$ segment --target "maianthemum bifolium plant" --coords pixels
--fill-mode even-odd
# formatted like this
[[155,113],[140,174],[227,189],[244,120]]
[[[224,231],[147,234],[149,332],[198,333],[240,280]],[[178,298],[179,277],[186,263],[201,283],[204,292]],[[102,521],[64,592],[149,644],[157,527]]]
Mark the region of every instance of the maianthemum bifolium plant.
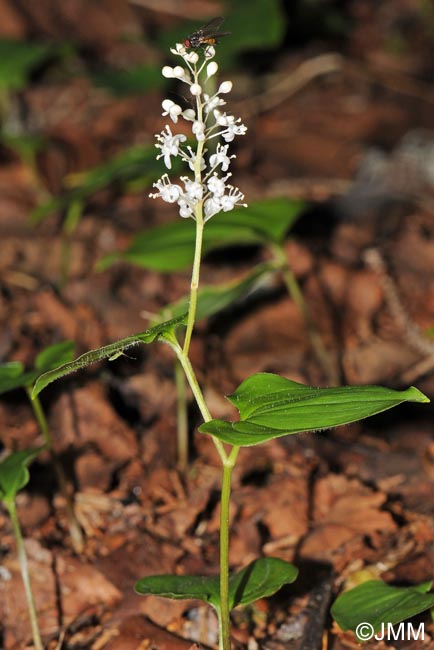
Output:
[[[231,144],[235,137],[246,134],[246,129],[240,119],[225,111],[225,97],[232,89],[231,81],[222,81],[215,92],[208,92],[218,71],[214,47],[190,51],[178,43],[171,52],[181,60],[181,65],[163,67],[163,75],[186,84],[193,106],[185,109],[168,98],[163,101],[163,113],[171,122],[157,136],[158,157],[163,158],[169,173],[176,158],[185,164],[187,174],[172,180],[166,172],[154,185],[156,190],[151,196],[173,204],[181,217],[195,221],[196,234],[188,312],[154,326],[145,331],[86,353],[77,359],[44,374],[37,379],[33,393],[35,397],[51,382],[71,372],[103,359],[114,359],[131,346],[159,341],[171,347],[185,374],[203,419],[198,431],[211,437],[222,465],[219,573],[214,577],[175,575],[154,575],[139,579],[135,586],[137,593],[176,599],[199,599],[215,607],[219,623],[219,650],[231,650],[230,613],[233,608],[273,594],[285,584],[293,582],[297,576],[297,568],[286,561],[271,557],[259,558],[233,575],[229,570],[229,515],[232,473],[242,447],[258,445],[271,439],[304,431],[314,431],[349,423],[388,409],[405,401],[428,402],[427,398],[415,388],[399,391],[376,386],[360,386],[325,388],[310,387],[271,373],[258,373],[245,380],[228,399],[239,410],[239,419],[233,422],[213,419],[189,358],[190,345],[198,311],[198,296],[203,232],[209,219],[218,220],[220,214],[245,205],[243,193],[230,183]],[[181,123],[188,126],[188,137],[180,128]]]

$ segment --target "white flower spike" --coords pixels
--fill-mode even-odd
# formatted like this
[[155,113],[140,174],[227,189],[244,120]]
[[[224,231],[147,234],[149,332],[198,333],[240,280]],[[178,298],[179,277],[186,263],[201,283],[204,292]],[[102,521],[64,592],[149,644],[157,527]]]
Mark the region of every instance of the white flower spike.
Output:
[[[243,193],[239,189],[228,184],[230,162],[236,156],[228,154],[230,143],[239,135],[244,135],[247,129],[242,123],[240,119],[219,110],[227,102],[220,96],[230,93],[232,89],[232,81],[221,81],[216,94],[208,94],[205,89],[209,79],[218,74],[218,65],[213,59],[215,55],[215,48],[210,44],[203,50],[198,47],[194,50],[184,44],[178,44],[170,51],[182,59],[184,65],[166,66],[162,69],[163,77],[177,79],[188,86],[194,106],[184,109],[174,101],[166,99],[162,102],[163,116],[167,116],[174,124],[184,121],[190,123],[187,133],[192,133],[196,144],[195,148],[185,144],[188,136],[182,133],[173,134],[170,126],[166,125],[162,132],[156,135],[157,142],[155,146],[161,151],[156,158],[163,158],[165,166],[170,170],[172,166],[172,158],[179,157],[188,166],[192,173],[192,177],[182,176],[179,182],[171,182],[167,173],[153,185],[157,191],[150,194],[151,198],[160,198],[169,203],[177,203],[180,217],[197,219],[202,218],[206,221],[220,212],[227,212],[238,206],[245,206]],[[219,143],[208,152],[207,141],[220,136],[226,144]]]

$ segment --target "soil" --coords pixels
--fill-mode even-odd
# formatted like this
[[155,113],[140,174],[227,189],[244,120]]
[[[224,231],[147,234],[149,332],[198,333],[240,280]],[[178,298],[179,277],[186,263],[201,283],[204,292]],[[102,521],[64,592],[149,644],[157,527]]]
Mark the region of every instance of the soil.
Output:
[[[434,143],[433,28],[416,1],[325,3],[324,11],[342,11],[350,26],[344,37],[310,31],[296,38],[292,31],[280,49],[263,57],[257,52],[234,69],[233,108],[248,126],[248,134],[238,140],[233,182],[245,192],[248,202],[276,196],[305,199],[307,207],[289,237],[285,248],[316,328],[330,358],[326,369],[313,350],[301,313],[289,297],[279,276],[250,300],[198,325],[190,355],[214,417],[234,416],[224,397],[255,371],[273,372],[313,385],[378,383],[398,389],[412,384],[434,397],[434,344],[429,332],[434,322]],[[49,650],[185,650],[216,647],[217,629],[213,613],[200,603],[137,596],[132,589],[137,578],[156,573],[217,573],[220,463],[210,439],[197,431],[201,417],[189,394],[190,460],[186,472],[177,467],[174,361],[170,348],[156,344],[58,381],[41,394],[56,451],[74,488],[75,511],[86,538],[83,553],[73,552],[64,505],[47,452],[32,464],[31,481],[17,498],[43,637]],[[150,143],[163,126],[160,91],[118,98],[91,83],[79,67],[114,64],[131,67],[145,60],[161,67],[166,57],[145,34],[179,24],[179,19],[138,1],[106,0],[102,3],[0,0],[0,32],[3,37],[78,43],[78,57],[67,74],[50,61],[39,68],[24,89],[11,95],[8,120],[19,120],[23,133],[37,132],[47,141],[32,165],[4,143],[0,150],[0,359],[31,364],[43,347],[69,338],[76,342],[77,355],[147,328],[144,312],[153,312],[189,292],[189,272],[165,275],[120,263],[98,273],[94,265],[104,254],[126,248],[136,232],[177,218],[172,206],[148,199],[148,189],[138,192],[126,186],[108,187],[88,197],[82,218],[72,238],[67,282],[61,283],[63,247],[61,211],[33,227],[28,219],[33,209],[49,196],[65,193],[70,174],[84,171],[133,145]],[[358,647],[353,634],[340,631],[329,615],[329,605],[343,587],[356,582],[361,571],[395,584],[413,584],[432,579],[434,556],[434,427],[430,405],[408,405],[360,423],[322,433],[293,436],[241,451],[234,476],[230,560],[235,570],[259,556],[272,555],[294,562],[300,569],[299,580],[273,597],[233,613],[233,639],[236,650],[345,650]],[[1,509],[0,626],[4,650],[31,648],[31,633],[10,520]],[[3,449],[14,450],[41,444],[42,438],[23,390],[0,397],[1,438]],[[203,259],[202,283],[222,282],[245,275],[253,265],[268,258],[264,249],[235,249]],[[388,648],[434,648],[434,625],[426,615],[424,641],[390,642]],[[185,0],[185,15],[217,15],[207,3]],[[390,42],[400,33],[402,49],[394,50]],[[364,648],[386,648],[383,642],[368,642]]]

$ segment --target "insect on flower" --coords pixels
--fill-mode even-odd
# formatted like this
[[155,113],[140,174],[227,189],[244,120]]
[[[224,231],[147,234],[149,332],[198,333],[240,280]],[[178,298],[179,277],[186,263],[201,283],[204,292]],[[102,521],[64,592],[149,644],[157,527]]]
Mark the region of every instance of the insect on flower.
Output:
[[216,17],[183,40],[183,45],[187,48],[192,48],[194,49],[203,46],[215,45],[218,41],[217,39],[231,34],[231,32],[227,32],[219,31],[225,19],[222,17]]

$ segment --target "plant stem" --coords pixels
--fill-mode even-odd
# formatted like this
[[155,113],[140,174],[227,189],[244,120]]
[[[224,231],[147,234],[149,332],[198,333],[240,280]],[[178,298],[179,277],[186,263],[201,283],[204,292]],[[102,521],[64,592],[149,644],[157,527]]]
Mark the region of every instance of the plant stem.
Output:
[[230,507],[231,485],[232,473],[240,447],[234,446],[223,465],[223,473],[221,493],[220,536],[220,609],[218,610],[219,624],[219,650],[230,650],[231,646],[230,641],[230,615],[229,592],[229,549]]
[[65,500],[66,514],[73,547],[77,554],[83,553],[84,545],[84,540],[82,531],[75,514],[72,490],[70,485],[66,477],[63,467],[53,449],[53,439],[40,401],[38,396],[32,399],[31,394],[32,390],[30,386],[26,390],[36,418],[49,452],[60,491]]
[[190,292],[190,297],[187,327],[183,350],[186,355],[188,354],[195,321],[197,305],[197,297],[199,285],[200,269],[202,249],[203,232],[204,224],[201,202],[196,210],[196,235],[194,259],[192,272]]
[[306,326],[313,351],[318,361],[325,372],[328,383],[332,385],[337,385],[339,381],[338,373],[329,353],[326,348],[310,315],[309,310],[298,282],[289,264],[285,250],[281,244],[273,244],[271,247],[275,260],[280,268],[285,285],[289,294],[299,310]]
[[177,457],[178,467],[181,472],[185,473],[188,466],[189,447],[188,432],[188,419],[185,376],[183,372],[182,367],[178,360],[175,365],[175,379],[177,398]]
[[22,577],[27,603],[32,632],[33,639],[35,650],[44,650],[41,638],[32,588],[30,578],[27,558],[21,530],[16,510],[15,501],[11,500],[6,503],[10,516],[16,541],[18,559],[20,564]]

